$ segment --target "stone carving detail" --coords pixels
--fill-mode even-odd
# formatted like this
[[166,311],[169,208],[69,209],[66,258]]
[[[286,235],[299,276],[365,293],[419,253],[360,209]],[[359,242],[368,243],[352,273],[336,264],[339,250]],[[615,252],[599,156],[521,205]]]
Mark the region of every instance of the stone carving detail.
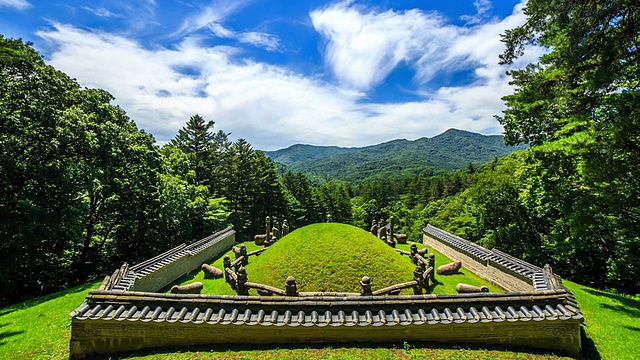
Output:
[[407,235],[405,234],[394,234],[395,240],[396,238],[397,243],[402,244],[406,244],[407,242]]
[[371,286],[372,288],[372,283],[371,279],[367,276],[364,276],[360,282],[360,294],[364,296],[367,295],[372,295],[372,291]]
[[258,234],[254,236],[254,243],[257,245],[263,245],[267,247],[271,245],[276,241],[286,235],[290,232],[290,227],[286,219],[283,222],[281,227],[277,220],[273,219],[273,227],[271,220],[268,215],[265,219],[265,234]]
[[207,264],[202,264],[201,269],[204,273],[204,279],[215,279],[223,277],[223,271],[217,268]]
[[231,283],[230,280],[227,270],[228,268],[230,271],[231,265],[231,261],[229,256],[227,255],[225,255],[223,259],[223,263],[225,280],[227,283]]
[[458,273],[462,265],[460,261],[454,261],[454,262],[438,267],[437,271],[438,275],[449,275]]
[[244,285],[248,282],[248,277],[245,268],[241,266],[238,270],[236,276],[237,274],[236,287],[236,291],[238,295],[249,295],[249,291],[248,293],[249,288]]
[[378,230],[378,225],[376,221],[374,220],[372,220],[372,223],[370,228],[370,232],[375,236],[377,236]]
[[173,294],[200,294],[203,288],[203,284],[200,282],[194,282],[183,286],[175,285],[171,288],[170,292]]
[[425,286],[423,275],[424,274],[423,270],[421,266],[416,266],[416,268],[414,271],[414,275],[413,280],[417,282],[417,285],[413,287],[415,296],[416,295],[418,295],[422,294],[422,290]]
[[265,245],[267,237],[267,235],[265,234],[259,234],[254,236],[254,243],[257,245]]
[[385,241],[386,241],[387,237],[387,229],[385,225],[383,223],[383,226],[379,227],[378,230],[377,237],[382,240]]
[[480,287],[462,283],[458,283],[456,286],[456,291],[459,293],[474,293],[485,292],[489,292],[489,290],[487,286],[482,286]]
[[286,296],[298,296],[296,279],[293,276],[289,276],[286,280],[285,286]]
[[245,245],[243,243],[240,247],[240,257],[242,257],[242,265],[245,266],[248,264],[248,260],[247,249]]

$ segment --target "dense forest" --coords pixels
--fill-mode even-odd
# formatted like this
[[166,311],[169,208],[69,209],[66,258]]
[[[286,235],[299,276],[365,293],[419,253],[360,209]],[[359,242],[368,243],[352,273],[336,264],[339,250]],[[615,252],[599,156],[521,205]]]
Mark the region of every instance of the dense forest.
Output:
[[400,178],[385,177],[359,183],[335,182],[314,185],[308,175],[300,171],[278,174],[275,163],[245,140],[229,141],[229,134],[214,128],[214,122],[193,114],[171,142],[159,147],[151,135],[139,129],[120,107],[111,104],[113,97],[104,90],[82,88],[75,80],[48,65],[30,44],[0,36],[0,252],[4,265],[0,278],[0,305],[70,287],[107,274],[123,262],[135,263],[184,242],[194,241],[230,224],[243,241],[262,231],[264,216],[287,218],[293,228],[320,221],[331,215],[333,220],[367,228],[372,220],[395,216],[411,240],[418,241],[423,227],[429,222],[490,248],[495,247],[538,265],[549,262],[560,275],[579,282],[629,293],[640,293],[640,96],[639,36],[640,12],[635,1],[583,2],[530,0],[526,6],[527,22],[503,34],[506,49],[499,59],[508,65],[533,44],[549,49],[539,62],[510,72],[515,92],[505,97],[506,109],[497,119],[504,126],[506,144],[526,144],[529,148],[485,164],[436,176],[428,171]]
[[502,135],[483,135],[457,129],[451,129],[431,138],[424,137],[413,141],[400,139],[361,148],[343,148],[332,146],[317,146],[297,144],[285,149],[264,153],[277,163],[280,174],[289,170],[304,172],[314,183],[321,184],[331,181],[341,181],[356,185],[380,179],[402,180],[412,176],[423,174],[439,175],[466,167],[470,163],[477,165],[490,161],[497,157],[503,157],[514,151],[525,149],[527,145],[506,146]]

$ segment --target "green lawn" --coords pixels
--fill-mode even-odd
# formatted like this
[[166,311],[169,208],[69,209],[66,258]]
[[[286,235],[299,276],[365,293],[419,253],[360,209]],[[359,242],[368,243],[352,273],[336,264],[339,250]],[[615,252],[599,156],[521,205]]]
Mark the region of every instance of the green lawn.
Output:
[[[122,355],[108,355],[102,359],[293,359],[313,358],[318,359],[359,359],[364,358],[387,359],[403,358],[412,359],[569,359],[561,354],[533,352],[527,349],[517,352],[495,348],[454,346],[420,343],[381,345],[336,344],[321,347],[301,344],[289,346],[255,348],[249,345],[229,347],[212,346],[193,348],[150,350]],[[0,309],[0,359],[67,359],[70,333],[69,313],[81,304],[88,290],[100,286],[98,281],[68,290]],[[637,359],[640,340],[640,299],[615,294],[564,281],[565,285],[575,294],[586,319],[585,333],[587,337],[583,343],[585,351],[584,359]]]
[[[351,226],[333,223],[331,224],[321,223],[298,229],[279,241],[258,257],[251,257],[246,268],[250,282],[262,283],[284,289],[284,283],[287,276],[294,275],[297,279],[299,291],[344,291],[359,292],[358,281],[365,275],[372,277],[374,290],[387,286],[412,280],[415,267],[408,256],[399,254],[387,245],[366,232]],[[482,279],[463,267],[458,274],[443,276],[436,275],[437,284],[429,292],[437,294],[447,294],[456,293],[455,287],[459,283],[465,283],[477,286],[487,285],[491,292],[503,292],[502,288]],[[195,271],[175,281],[179,286],[198,281],[205,285],[202,293],[211,294],[232,295],[236,294],[223,279],[204,279],[203,271]],[[210,264],[223,270],[223,257],[228,254],[232,260],[236,257],[230,249],[226,254],[221,255]],[[430,249],[436,255],[436,267],[452,262],[447,257]],[[251,242],[244,242],[248,252],[262,248]],[[396,248],[409,251],[411,244],[398,244]],[[413,295],[413,289],[405,289],[401,295]],[[360,255],[354,259],[352,254],[354,247]],[[419,249],[425,248],[423,244],[417,244]],[[346,264],[342,269],[336,264]],[[162,291],[169,292],[170,285]],[[258,295],[252,289],[250,295]],[[340,242],[333,241],[340,236]]]

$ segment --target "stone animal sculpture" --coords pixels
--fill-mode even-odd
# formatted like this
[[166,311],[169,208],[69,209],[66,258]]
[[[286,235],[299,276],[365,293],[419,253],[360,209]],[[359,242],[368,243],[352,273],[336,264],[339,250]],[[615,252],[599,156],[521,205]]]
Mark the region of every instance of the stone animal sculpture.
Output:
[[460,261],[456,261],[445,265],[443,265],[437,268],[437,274],[440,275],[449,275],[458,273],[458,272],[462,265]]
[[215,279],[223,277],[223,272],[222,270],[207,264],[202,264],[201,269],[204,273],[204,279]]
[[234,245],[232,248],[232,250],[235,256],[235,258],[237,258],[241,256],[240,249],[239,247],[238,249],[238,247]]
[[397,243],[402,244],[406,244],[407,242],[407,235],[405,234],[394,234],[394,236],[397,241]]
[[203,288],[203,284],[200,282],[196,282],[181,286],[175,285],[171,288],[170,292],[173,294],[200,294]]
[[462,283],[458,283],[456,286],[456,291],[459,293],[474,293],[485,292],[489,292],[489,290],[487,286],[483,286],[479,287],[467,284]]
[[265,243],[266,239],[266,234],[259,234],[254,236],[254,243],[257,245],[262,245]]

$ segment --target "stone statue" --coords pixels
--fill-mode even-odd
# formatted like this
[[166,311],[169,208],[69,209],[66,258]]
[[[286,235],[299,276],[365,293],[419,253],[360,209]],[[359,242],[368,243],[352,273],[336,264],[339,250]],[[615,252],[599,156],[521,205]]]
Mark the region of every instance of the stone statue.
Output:
[[374,220],[372,220],[372,223],[370,228],[370,232],[375,236],[377,236],[378,231],[378,227],[377,223],[374,218]]
[[196,282],[181,286],[175,285],[171,288],[170,292],[173,294],[200,294],[203,288],[203,284],[200,282]]
[[487,286],[482,286],[480,287],[462,283],[458,283],[456,286],[456,291],[459,293],[474,293],[485,292],[489,292],[489,290]]
[[288,234],[290,229],[288,223],[286,219],[284,221],[283,219],[282,230],[282,234],[281,234],[283,237],[287,235]]
[[217,268],[207,264],[202,264],[201,269],[203,271],[204,275],[204,279],[215,279],[223,277],[223,271]]
[[449,275],[458,273],[461,267],[461,262],[459,261],[454,261],[454,262],[438,267],[437,270],[438,275]]

